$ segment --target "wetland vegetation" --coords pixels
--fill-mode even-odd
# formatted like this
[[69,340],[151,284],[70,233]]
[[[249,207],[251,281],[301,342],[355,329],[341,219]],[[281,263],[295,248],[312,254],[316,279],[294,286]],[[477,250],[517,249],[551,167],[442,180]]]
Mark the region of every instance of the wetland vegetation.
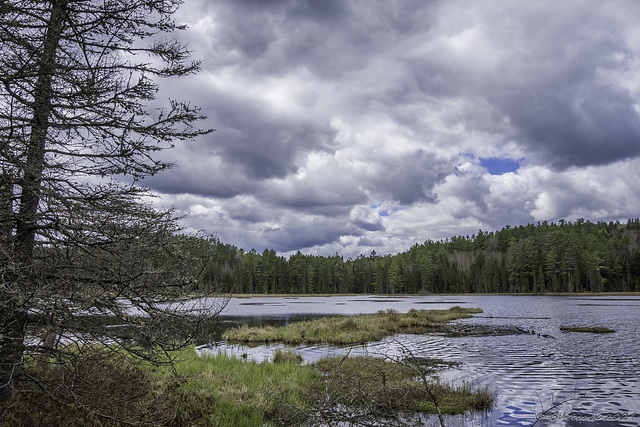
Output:
[[[87,353],[75,370],[61,375],[55,364],[39,363],[35,357],[25,364],[24,376],[41,379],[30,383],[0,408],[2,415],[0,425],[36,425],[46,420],[51,425],[104,426],[145,423],[160,425],[224,425],[247,426],[280,425],[310,425],[343,421],[348,422],[383,421],[389,425],[400,424],[420,413],[456,414],[471,410],[483,410],[492,407],[493,397],[488,389],[473,390],[468,384],[451,385],[438,380],[438,372],[457,363],[415,356],[408,352],[401,357],[339,356],[326,357],[313,364],[302,364],[300,355],[291,350],[277,350],[272,359],[260,363],[222,354],[199,354],[193,346],[172,354],[173,365],[155,366],[149,363],[134,363],[114,351],[111,358],[90,358],[91,348],[81,349]],[[240,328],[236,330],[262,341],[300,342],[305,339],[317,342],[357,343],[399,333],[433,331],[451,320],[468,317],[482,310],[454,307],[448,310],[412,310],[405,314],[389,310],[370,315],[325,318],[295,323],[283,328]]]
[[[116,357],[105,364],[86,358],[78,368],[84,380],[76,384],[72,374],[50,395],[33,383],[0,408],[0,426],[52,425],[113,426],[142,423],[155,425],[186,426],[232,425],[237,426],[292,425],[312,425],[321,421],[379,419],[392,423],[416,412],[435,413],[439,408],[445,415],[490,408],[494,398],[487,389],[473,390],[466,384],[451,387],[430,376],[448,363],[421,358],[397,360],[387,360],[371,357],[344,358],[330,357],[311,365],[303,365],[293,352],[285,352],[276,360],[259,363],[225,355],[198,355],[192,347],[179,352],[175,366],[155,367],[124,362]],[[45,381],[59,378],[56,372],[35,372],[42,369],[55,371],[54,366],[31,363],[25,367],[25,375],[37,375]],[[428,382],[424,382],[421,373],[429,374]]]
[[226,331],[222,337],[227,341],[237,343],[256,343],[279,342],[289,344],[307,344],[322,343],[343,345],[363,343],[379,340],[387,336],[399,333],[421,333],[438,331],[445,323],[458,319],[471,317],[472,314],[483,312],[479,309],[457,307],[453,307],[447,310],[418,310],[412,309],[407,313],[399,313],[394,310],[379,311],[375,314],[365,315],[325,317],[317,319],[293,323],[287,326],[276,327],[272,326],[254,327],[243,326]]
[[[127,362],[115,356],[107,363],[94,361],[90,358],[84,358],[78,368],[82,375],[82,381],[74,382],[77,377],[70,375],[56,388],[41,388],[34,384],[18,393],[0,408],[0,426],[61,425],[100,426],[118,426],[132,424],[179,426],[262,426],[269,420],[277,425],[283,416],[273,395],[277,389],[278,397],[301,407],[308,406],[307,390],[320,382],[320,374],[311,366],[288,363],[250,363],[234,357],[222,355],[200,357],[192,346],[175,354],[176,364],[158,367]],[[25,375],[37,375],[45,380],[59,378],[53,365],[28,364],[25,369]],[[43,392],[52,389],[54,394]]]

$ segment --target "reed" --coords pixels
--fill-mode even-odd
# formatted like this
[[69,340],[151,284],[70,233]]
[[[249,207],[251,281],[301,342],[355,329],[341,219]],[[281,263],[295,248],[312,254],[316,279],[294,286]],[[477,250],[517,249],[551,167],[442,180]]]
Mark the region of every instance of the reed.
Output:
[[302,364],[303,360],[302,356],[298,353],[291,351],[287,350],[283,350],[279,348],[274,351],[272,362],[275,363],[289,363]]
[[320,359],[316,365],[323,374],[322,380],[325,390],[330,390],[333,399],[353,408],[370,407],[382,408],[388,413],[415,412],[436,413],[436,400],[442,414],[460,414],[468,411],[487,410],[493,405],[494,398],[488,388],[474,389],[467,383],[453,385],[439,381],[436,377],[424,376],[425,381],[421,380],[420,370],[431,372],[430,368],[416,365],[411,361],[365,357],[335,358]]
[[[153,366],[119,359],[109,362],[94,363],[91,359],[84,360],[85,366],[79,367],[85,376],[75,389],[69,388],[67,394],[52,396],[48,393],[55,390],[55,385],[46,390],[35,385],[26,383],[11,401],[0,407],[0,426],[41,425],[117,426],[125,425],[226,426],[260,427],[282,418],[283,409],[275,395],[303,408],[311,407],[307,392],[319,384],[320,374],[313,366],[290,363],[264,363],[246,362],[225,354],[197,356],[195,348],[191,347],[175,354],[177,362],[172,366]],[[43,369],[35,363],[28,363],[25,370],[27,375],[34,369]],[[80,395],[91,386],[95,388],[90,396]]]
[[226,331],[222,337],[227,341],[237,343],[260,343],[279,342],[289,344],[309,344],[324,343],[341,345],[356,344],[379,340],[387,336],[399,333],[422,333],[432,331],[438,331],[443,324],[457,319],[470,317],[475,313],[481,313],[482,309],[453,307],[448,310],[417,310],[413,309],[403,314],[393,310],[380,311],[374,314],[365,315],[325,317],[318,319],[292,323],[288,326],[276,327],[271,326],[259,327],[250,327],[246,325]]

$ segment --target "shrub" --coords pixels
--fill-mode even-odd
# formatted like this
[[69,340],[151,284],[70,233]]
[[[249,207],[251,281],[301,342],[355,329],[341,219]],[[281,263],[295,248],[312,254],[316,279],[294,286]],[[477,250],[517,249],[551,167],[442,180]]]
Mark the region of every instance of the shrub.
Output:
[[298,353],[288,350],[284,350],[277,348],[273,355],[273,363],[292,363],[301,364],[303,360],[302,356]]

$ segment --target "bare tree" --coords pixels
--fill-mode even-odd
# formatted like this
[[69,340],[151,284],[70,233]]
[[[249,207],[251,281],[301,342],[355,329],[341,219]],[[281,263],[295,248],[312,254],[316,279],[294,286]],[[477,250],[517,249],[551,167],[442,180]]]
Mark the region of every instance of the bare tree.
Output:
[[[190,61],[190,52],[170,35],[183,28],[171,18],[182,1],[178,0],[0,0],[0,402],[6,401],[14,392],[28,350],[68,366],[65,361],[82,353],[65,343],[105,338],[105,328],[86,327],[76,320],[82,314],[116,315],[135,329],[151,351],[143,351],[143,345],[127,346],[128,352],[147,356],[167,353],[169,340],[147,332],[168,319],[178,319],[188,307],[170,303],[191,288],[213,247],[207,239],[181,237],[172,213],[159,211],[142,202],[150,195],[139,181],[172,166],[153,157],[179,141],[190,140],[211,131],[191,126],[204,117],[187,102],[169,100],[164,107],[152,108],[158,87],[155,79],[189,75],[198,71],[199,63]],[[208,313],[209,307],[201,307],[200,313]],[[31,324],[41,327],[31,332]]]

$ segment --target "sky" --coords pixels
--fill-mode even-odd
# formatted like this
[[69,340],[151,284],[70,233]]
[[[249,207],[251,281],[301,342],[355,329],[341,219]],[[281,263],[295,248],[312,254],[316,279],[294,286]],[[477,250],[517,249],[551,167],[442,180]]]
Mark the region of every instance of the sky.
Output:
[[162,83],[157,97],[188,100],[208,117],[200,125],[217,131],[164,152],[161,159],[177,162],[173,169],[146,180],[144,184],[161,196],[156,204],[174,207],[188,230],[204,230],[241,249],[273,249],[284,257],[294,253],[355,257],[375,251],[379,254],[404,252],[417,243],[541,221],[614,221],[640,217],[640,2],[633,0],[510,1],[506,0],[185,0],[175,20],[190,27],[177,35],[203,64],[200,74]]

